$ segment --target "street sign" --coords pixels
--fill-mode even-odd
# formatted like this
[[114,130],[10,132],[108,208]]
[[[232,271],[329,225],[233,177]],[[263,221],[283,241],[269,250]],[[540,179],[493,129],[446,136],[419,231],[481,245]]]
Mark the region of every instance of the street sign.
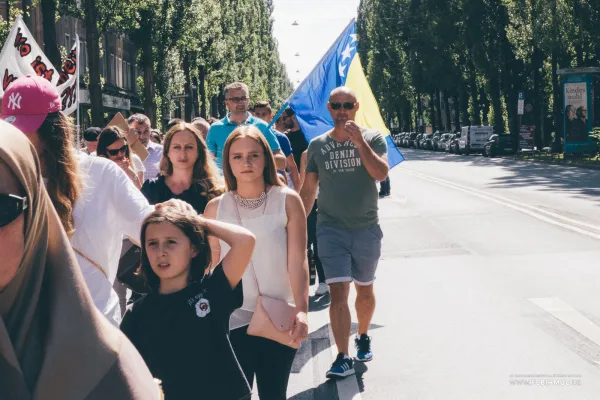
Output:
[[518,115],[523,115],[524,113],[524,104],[525,96],[524,92],[520,91],[518,95]]
[[171,95],[170,98],[170,99],[174,100],[175,99],[181,99],[189,97],[189,95],[187,94],[179,94],[175,95]]

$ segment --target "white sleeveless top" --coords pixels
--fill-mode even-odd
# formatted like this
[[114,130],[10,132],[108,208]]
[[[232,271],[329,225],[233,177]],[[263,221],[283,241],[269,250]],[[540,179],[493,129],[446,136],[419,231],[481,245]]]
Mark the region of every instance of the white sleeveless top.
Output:
[[[287,268],[287,232],[286,195],[292,190],[283,186],[273,186],[269,191],[264,205],[252,210],[237,206],[241,218],[242,226],[251,231],[256,237],[255,248],[252,257],[252,261],[247,267],[242,279],[244,298],[242,307],[233,313],[230,320],[230,329],[240,328],[249,324],[256,306],[257,297],[259,292],[252,268],[254,266],[260,289],[260,294],[285,301],[294,305],[294,300]],[[217,220],[239,225],[236,209],[236,204],[233,192],[226,192],[219,202],[217,213]],[[231,248],[224,242],[220,240],[221,254],[221,261]]]

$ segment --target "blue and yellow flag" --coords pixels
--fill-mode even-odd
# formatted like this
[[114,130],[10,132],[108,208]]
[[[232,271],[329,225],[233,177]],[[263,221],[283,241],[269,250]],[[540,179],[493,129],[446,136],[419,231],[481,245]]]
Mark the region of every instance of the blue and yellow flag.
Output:
[[364,74],[357,50],[356,21],[353,19],[336,41],[309,75],[300,85],[284,105],[274,121],[278,118],[282,110],[290,106],[295,113],[299,124],[308,141],[326,132],[334,127],[334,123],[328,110],[327,105],[331,91],[340,86],[347,86],[355,91],[360,105],[355,120],[358,125],[367,128],[375,129],[382,133],[386,138],[388,149],[388,160],[390,168],[402,162],[404,158],[393,142],[389,129],[385,125],[375,98]]

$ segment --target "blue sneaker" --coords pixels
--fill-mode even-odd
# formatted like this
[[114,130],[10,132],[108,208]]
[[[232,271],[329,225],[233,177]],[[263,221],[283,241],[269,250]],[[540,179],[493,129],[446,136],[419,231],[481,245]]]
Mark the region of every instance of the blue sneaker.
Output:
[[371,350],[371,338],[365,334],[361,334],[360,338],[355,338],[355,345],[357,350],[357,354],[355,360],[363,362],[367,362],[373,360],[373,354]]
[[338,377],[340,378],[349,376],[355,374],[355,371],[353,367],[353,361],[351,358],[347,357],[342,353],[339,353],[336,359],[333,363],[329,371],[328,370],[325,377],[330,378]]

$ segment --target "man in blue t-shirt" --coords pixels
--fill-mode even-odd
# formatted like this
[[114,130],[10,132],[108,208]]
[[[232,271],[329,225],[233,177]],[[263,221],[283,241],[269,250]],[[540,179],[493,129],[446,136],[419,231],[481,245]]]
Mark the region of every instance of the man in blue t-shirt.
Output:
[[[300,184],[298,166],[294,158],[293,151],[290,141],[286,135],[276,130],[273,130],[280,145],[282,151],[286,159],[287,172],[295,190],[299,192]],[[260,101],[255,104],[254,109],[255,115],[269,124],[274,116],[269,101]]]
[[283,158],[280,145],[273,130],[271,130],[266,122],[253,116],[248,112],[249,108],[249,90],[246,84],[239,82],[235,82],[225,87],[225,97],[226,105],[229,110],[229,114],[221,120],[213,124],[210,128],[207,135],[206,141],[208,149],[213,155],[219,168],[222,170],[222,154],[225,143],[227,139],[234,129],[242,125],[253,125],[257,127],[265,137],[275,157]]

